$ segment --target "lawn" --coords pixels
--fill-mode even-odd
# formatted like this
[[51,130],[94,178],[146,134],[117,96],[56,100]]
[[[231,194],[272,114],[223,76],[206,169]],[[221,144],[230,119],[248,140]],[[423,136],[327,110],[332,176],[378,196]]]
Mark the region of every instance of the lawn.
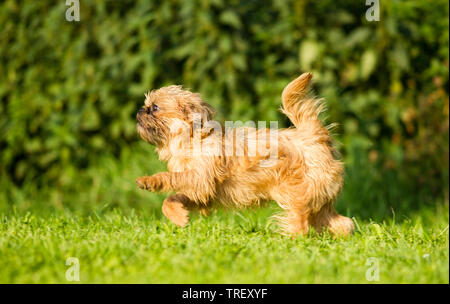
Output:
[[[275,204],[260,209],[231,212],[219,210],[208,218],[193,214],[190,224],[185,229],[176,227],[162,216],[160,206],[164,196],[137,190],[133,178],[146,173],[155,172],[163,168],[148,147],[135,146],[132,153],[124,153],[119,159],[107,154],[94,166],[83,172],[64,171],[70,181],[60,188],[38,187],[29,182],[17,189],[3,181],[2,187],[9,187],[9,194],[0,194],[0,283],[78,283],[66,280],[66,273],[71,266],[66,266],[66,261],[70,256],[79,259],[80,283],[449,283],[449,215],[448,200],[427,202],[419,197],[402,195],[396,187],[386,192],[378,182],[369,182],[353,170],[347,172],[348,181],[338,203],[338,211],[354,218],[358,229],[351,237],[334,239],[328,234],[303,236],[293,239],[279,235],[269,215],[279,210]],[[355,184],[363,179],[365,184]]]

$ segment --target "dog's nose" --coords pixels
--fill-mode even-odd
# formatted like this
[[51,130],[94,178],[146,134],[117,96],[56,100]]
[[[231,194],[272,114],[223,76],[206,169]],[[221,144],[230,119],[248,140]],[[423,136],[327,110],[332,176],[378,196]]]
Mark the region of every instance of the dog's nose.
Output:
[[136,115],[136,119],[140,120],[139,119],[141,115],[142,116],[144,114],[145,110],[144,108],[140,108],[137,113]]
[[139,109],[136,115],[136,119],[139,121],[141,117],[145,111],[146,110],[142,108],[140,109]]

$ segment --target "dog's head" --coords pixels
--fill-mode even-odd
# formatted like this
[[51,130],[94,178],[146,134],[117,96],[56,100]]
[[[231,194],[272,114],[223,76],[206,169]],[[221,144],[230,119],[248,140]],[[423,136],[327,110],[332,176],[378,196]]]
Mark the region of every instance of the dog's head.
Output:
[[140,136],[146,141],[159,147],[165,146],[173,135],[174,130],[174,126],[182,124],[192,126],[193,122],[196,117],[200,117],[202,126],[207,121],[212,119],[214,115],[214,109],[202,100],[199,94],[191,92],[187,90],[183,90],[181,86],[170,85],[170,86],[161,88],[145,94],[145,105],[137,112],[137,130]]

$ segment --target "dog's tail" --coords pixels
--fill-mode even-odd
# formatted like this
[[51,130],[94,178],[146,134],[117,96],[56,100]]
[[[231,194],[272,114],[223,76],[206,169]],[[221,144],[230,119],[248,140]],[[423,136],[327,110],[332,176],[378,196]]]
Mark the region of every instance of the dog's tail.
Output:
[[282,104],[283,106],[281,110],[291,121],[297,129],[303,124],[319,122],[318,115],[324,110],[324,106],[320,99],[317,99],[309,95],[309,85],[312,78],[312,73],[304,73],[297,78],[289,83],[284,89],[282,93]]

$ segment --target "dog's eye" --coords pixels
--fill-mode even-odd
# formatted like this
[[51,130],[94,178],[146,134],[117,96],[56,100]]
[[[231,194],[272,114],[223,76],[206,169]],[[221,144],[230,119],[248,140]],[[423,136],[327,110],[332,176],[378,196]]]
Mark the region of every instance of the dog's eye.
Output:
[[157,105],[153,104],[151,108],[153,113],[154,112],[155,112],[159,110],[159,107]]

